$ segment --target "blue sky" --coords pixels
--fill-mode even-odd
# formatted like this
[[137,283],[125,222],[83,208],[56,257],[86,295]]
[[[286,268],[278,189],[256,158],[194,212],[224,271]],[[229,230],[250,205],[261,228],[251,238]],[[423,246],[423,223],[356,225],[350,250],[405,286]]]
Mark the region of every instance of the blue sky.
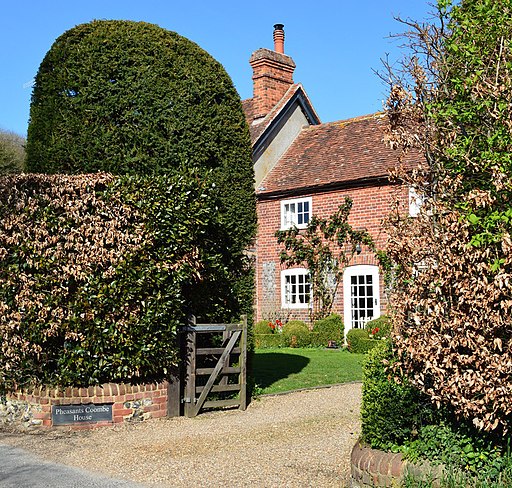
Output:
[[223,64],[233,81],[242,99],[252,97],[252,72],[248,62],[251,53],[261,47],[273,48],[272,32],[274,23],[283,23],[285,31],[285,52],[293,58],[297,66],[293,81],[302,83],[323,122],[338,120],[374,112],[382,109],[382,100],[386,98],[386,87],[372,70],[382,68],[381,60],[389,53],[392,60],[400,58],[399,42],[388,38],[390,34],[401,32],[404,28],[392,18],[397,15],[418,20],[425,20],[432,8],[425,0],[361,0],[315,1],[261,0],[252,3],[241,0],[194,1],[156,0],[89,0],[77,3],[59,0],[3,1],[0,18],[0,43],[3,47],[0,56],[0,128],[25,135],[28,123],[31,91],[30,85],[45,54],[59,35],[78,24],[97,19],[119,19],[151,22],[178,33],[197,43]]

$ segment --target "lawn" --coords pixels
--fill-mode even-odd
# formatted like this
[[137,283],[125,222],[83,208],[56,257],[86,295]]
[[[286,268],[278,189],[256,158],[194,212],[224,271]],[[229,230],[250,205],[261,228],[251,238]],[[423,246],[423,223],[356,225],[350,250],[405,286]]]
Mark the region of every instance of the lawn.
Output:
[[257,349],[255,353],[253,370],[258,394],[268,394],[326,385],[355,381],[360,381],[362,377],[362,360],[367,355],[350,353],[345,350],[334,349],[288,348],[278,348],[274,349]]

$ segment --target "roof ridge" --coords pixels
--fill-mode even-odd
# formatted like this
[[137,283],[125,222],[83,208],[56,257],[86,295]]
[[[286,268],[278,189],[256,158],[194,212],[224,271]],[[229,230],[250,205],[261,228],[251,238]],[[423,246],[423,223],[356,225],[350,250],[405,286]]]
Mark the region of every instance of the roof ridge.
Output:
[[318,129],[324,126],[337,125],[335,126],[344,125],[348,125],[352,123],[362,122],[363,121],[375,119],[375,120],[379,119],[384,118],[386,112],[382,111],[373,113],[359,116],[352,117],[347,119],[336,120],[336,121],[325,122],[315,126],[309,126],[304,128],[305,130],[312,129]]

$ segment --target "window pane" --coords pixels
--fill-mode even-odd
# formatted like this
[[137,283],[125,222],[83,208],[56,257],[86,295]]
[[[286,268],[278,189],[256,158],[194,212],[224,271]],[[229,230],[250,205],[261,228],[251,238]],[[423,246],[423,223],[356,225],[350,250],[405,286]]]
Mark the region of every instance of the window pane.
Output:
[[357,284],[357,277],[355,276],[351,276],[351,284],[353,285]]
[[363,284],[365,283],[364,278],[364,276],[362,275],[360,276],[358,276],[358,280],[359,284]]
[[367,298],[367,309],[373,309],[373,298]]
[[371,284],[373,283],[372,279],[373,279],[372,275],[366,275],[366,282],[367,284]]

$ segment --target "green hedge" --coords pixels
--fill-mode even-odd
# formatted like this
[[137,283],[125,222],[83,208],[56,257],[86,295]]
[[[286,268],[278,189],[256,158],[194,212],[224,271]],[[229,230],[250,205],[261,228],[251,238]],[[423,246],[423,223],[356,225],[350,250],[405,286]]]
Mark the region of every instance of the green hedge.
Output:
[[310,334],[310,330],[304,322],[296,320],[287,322],[283,327],[281,335],[283,336],[283,342],[289,347],[307,347],[311,345]]
[[323,319],[314,322],[312,332],[318,335],[314,342],[319,344],[319,346],[327,346],[330,341],[335,341],[338,345],[342,343],[343,339],[344,329],[342,318],[336,314],[331,314],[331,315]]
[[238,319],[239,303],[233,285],[232,267],[237,263],[229,251],[229,239],[216,211],[218,200],[216,188],[192,169],[182,175],[114,177],[106,174],[67,176],[23,175],[0,178],[0,341],[0,388],[6,390],[39,385],[86,386],[108,382],[151,382],[165,379],[178,360],[175,342],[176,330],[190,312],[208,318],[213,312],[220,321]]
[[294,335],[299,338],[296,342],[292,342],[293,335],[284,335],[280,333],[272,334],[254,334],[256,348],[293,347],[311,347],[318,348],[327,346],[324,336],[318,333],[312,332],[305,333],[301,331],[299,335],[300,336]]
[[269,321],[265,320],[257,321],[254,325],[254,334],[273,334],[274,332],[270,326],[269,325]]
[[[391,332],[391,323],[389,317],[385,315],[382,315],[378,318],[367,322],[366,327],[368,334],[372,334],[374,339],[390,338]],[[375,334],[372,333],[375,332]]]
[[272,348],[287,347],[290,345],[285,342],[282,334],[255,334],[255,344],[256,348]]
[[369,353],[363,367],[363,391],[361,412],[362,426],[362,440],[373,448],[386,450],[409,439],[418,432],[421,426],[432,421],[435,413],[429,400],[416,389],[409,384],[405,378],[400,379],[401,383],[397,383],[388,368],[395,360],[392,353],[392,347],[390,341],[374,341],[376,345]]
[[347,343],[349,351],[355,353],[360,353],[362,354],[367,353],[374,348],[378,346],[381,341],[370,338],[367,329],[350,329],[347,334]]

